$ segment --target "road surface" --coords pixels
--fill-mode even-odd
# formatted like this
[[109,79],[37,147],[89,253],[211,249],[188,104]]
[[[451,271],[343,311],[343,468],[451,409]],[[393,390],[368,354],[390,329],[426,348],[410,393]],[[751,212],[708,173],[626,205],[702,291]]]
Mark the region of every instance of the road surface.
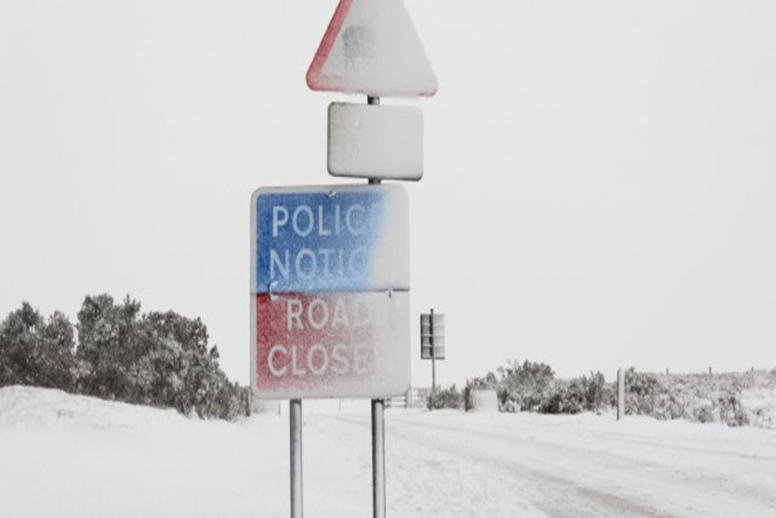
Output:
[[[512,491],[552,518],[612,517],[656,518],[703,517],[776,517],[776,434],[772,431],[747,428],[734,429],[712,424],[703,425],[680,422],[660,422],[645,418],[631,418],[619,423],[610,416],[471,415],[457,413],[408,413],[396,411],[387,413],[388,471],[401,471],[407,453],[412,453],[426,460],[426,465],[444,473],[447,464],[469,464],[471,477],[492,479],[504,491]],[[338,416],[339,426],[368,427],[369,416]]]

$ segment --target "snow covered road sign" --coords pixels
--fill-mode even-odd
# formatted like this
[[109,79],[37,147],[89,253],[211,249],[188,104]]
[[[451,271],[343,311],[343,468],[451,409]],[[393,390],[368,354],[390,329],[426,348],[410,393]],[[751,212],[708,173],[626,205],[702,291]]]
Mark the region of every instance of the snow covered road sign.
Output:
[[405,180],[420,180],[423,172],[423,117],[421,109],[405,106],[387,106],[340,103],[330,103],[328,113],[328,171],[333,176]]
[[307,85],[314,90],[318,90],[365,94],[371,96],[398,96],[402,97],[433,96],[437,89],[437,81],[403,0],[340,0],[307,73]]
[[408,202],[406,191],[399,185],[340,185],[315,187],[262,188],[254,193],[251,204],[251,380],[257,397],[276,399],[295,399],[321,397],[358,397],[381,398],[403,394],[410,385]]
[[437,313],[425,313],[420,315],[421,337],[421,359],[432,359],[441,360],[445,359],[444,315]]

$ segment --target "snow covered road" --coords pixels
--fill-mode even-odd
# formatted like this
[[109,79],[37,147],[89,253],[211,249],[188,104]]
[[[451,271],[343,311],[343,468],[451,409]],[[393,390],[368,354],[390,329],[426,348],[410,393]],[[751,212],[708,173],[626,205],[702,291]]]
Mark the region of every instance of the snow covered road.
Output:
[[542,416],[529,414],[474,416],[457,413],[429,414],[411,415],[392,414],[389,421],[390,441],[422,445],[429,460],[437,455],[440,460],[453,456],[485,469],[490,477],[502,481],[522,497],[551,517],[755,517],[772,518],[776,516],[776,435],[771,431],[748,428],[733,429],[717,425],[701,425],[682,422],[669,423],[634,417],[619,423],[610,416]]
[[[544,416],[529,414],[471,414],[389,409],[386,415],[388,517],[502,518],[579,517],[721,517],[776,518],[776,435],[775,431],[631,418],[619,423],[610,416]],[[10,387],[0,389],[0,517],[74,517],[201,518],[288,517],[288,417],[271,414],[258,415],[241,424],[187,419],[170,411],[107,402],[50,390]],[[305,402],[304,431],[304,480],[305,514],[310,517],[371,517],[371,443],[367,401],[348,401],[340,415],[335,406],[316,410],[315,404]]]

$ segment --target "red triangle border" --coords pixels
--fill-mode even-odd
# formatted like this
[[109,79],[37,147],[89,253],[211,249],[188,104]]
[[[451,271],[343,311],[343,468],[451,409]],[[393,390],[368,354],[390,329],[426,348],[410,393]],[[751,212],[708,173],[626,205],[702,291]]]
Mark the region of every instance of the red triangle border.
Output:
[[333,16],[322,39],[318,49],[311,63],[306,75],[306,81],[309,88],[313,90],[321,90],[321,88],[317,87],[312,84],[314,76],[317,76],[326,61],[344,20],[347,15],[354,0],[341,0],[336,8]]

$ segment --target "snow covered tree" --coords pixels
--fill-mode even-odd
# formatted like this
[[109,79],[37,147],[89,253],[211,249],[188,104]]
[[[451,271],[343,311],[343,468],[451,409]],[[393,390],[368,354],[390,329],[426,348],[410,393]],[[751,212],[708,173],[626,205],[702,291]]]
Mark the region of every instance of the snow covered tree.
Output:
[[78,315],[78,333],[79,343],[76,356],[79,361],[79,370],[84,374],[78,381],[80,392],[104,398],[131,401],[132,390],[129,375],[129,368],[142,353],[137,340],[137,316],[140,310],[140,303],[131,299],[127,296],[122,305],[116,305],[110,295],[86,296]]
[[248,404],[239,387],[229,382],[219,365],[217,348],[208,346],[209,337],[206,327],[199,318],[189,319],[171,311],[150,313],[140,316],[140,303],[127,297],[122,304],[115,304],[109,294],[86,298],[79,313],[79,347],[77,353],[81,375],[79,385],[84,392],[101,397],[136,403],[175,408],[183,414],[230,419],[247,412]]
[[175,408],[186,415],[232,419],[249,412],[249,391],[230,382],[219,366],[219,353],[215,346],[209,348],[207,328],[199,318],[189,319],[171,311],[140,314],[141,304],[128,296],[118,305],[109,294],[86,297],[78,314],[78,346],[75,350],[74,327],[62,313],[55,313],[47,319],[25,302],[19,310],[11,313],[0,325],[0,386],[22,384],[64,389],[98,397],[133,403]]
[[548,396],[554,379],[554,372],[550,366],[539,362],[524,361],[522,365],[517,361],[508,361],[507,367],[498,367],[500,378],[498,389],[499,396],[501,403],[505,405],[510,402],[519,410],[536,410]]
[[74,338],[73,328],[66,316],[57,311],[45,320],[38,311],[25,302],[20,309],[9,314],[0,326],[0,386],[16,384],[31,385],[69,390],[73,389],[73,361]]

